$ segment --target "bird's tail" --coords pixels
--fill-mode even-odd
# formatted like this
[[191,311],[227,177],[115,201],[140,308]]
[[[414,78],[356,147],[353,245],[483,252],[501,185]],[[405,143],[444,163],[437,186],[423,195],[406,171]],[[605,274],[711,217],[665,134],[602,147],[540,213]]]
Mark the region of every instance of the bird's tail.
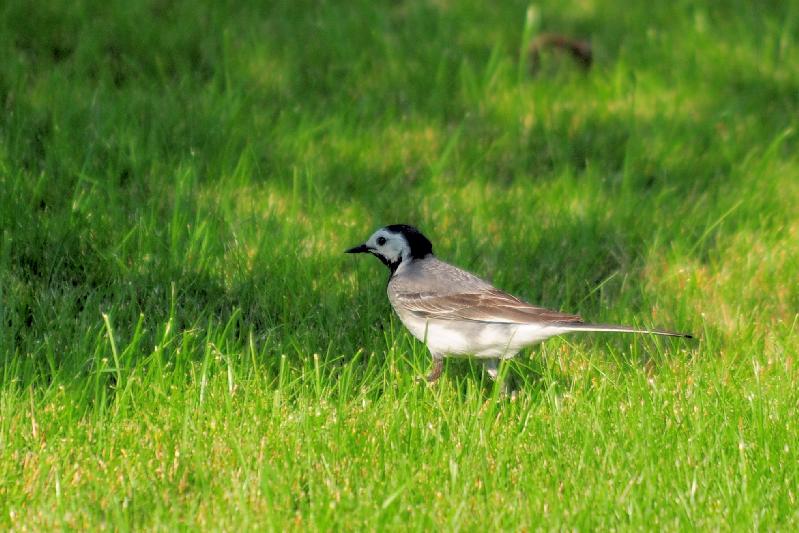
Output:
[[564,323],[561,328],[566,332],[609,332],[632,333],[649,334],[665,336],[688,338],[694,338],[692,334],[675,332],[671,331],[656,329],[643,329],[631,326],[604,324],[598,324]]

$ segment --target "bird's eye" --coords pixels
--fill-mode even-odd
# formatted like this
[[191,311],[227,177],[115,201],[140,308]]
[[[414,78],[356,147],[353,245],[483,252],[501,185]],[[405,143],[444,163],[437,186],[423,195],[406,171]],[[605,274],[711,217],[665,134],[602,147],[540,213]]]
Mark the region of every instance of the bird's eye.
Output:
[[376,242],[378,246],[383,246],[386,242],[386,241],[385,237],[381,237],[383,236],[377,238]]

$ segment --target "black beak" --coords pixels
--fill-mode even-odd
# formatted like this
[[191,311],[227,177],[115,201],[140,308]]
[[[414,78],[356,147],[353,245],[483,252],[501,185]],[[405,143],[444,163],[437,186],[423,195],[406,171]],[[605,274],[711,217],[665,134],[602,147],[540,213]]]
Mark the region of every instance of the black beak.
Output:
[[364,244],[362,244],[345,250],[345,253],[365,253],[369,251],[369,248]]

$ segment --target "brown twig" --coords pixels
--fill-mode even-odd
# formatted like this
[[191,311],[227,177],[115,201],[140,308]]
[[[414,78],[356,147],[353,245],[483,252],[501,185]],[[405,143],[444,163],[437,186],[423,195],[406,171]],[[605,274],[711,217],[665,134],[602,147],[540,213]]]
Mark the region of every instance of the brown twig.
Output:
[[587,41],[572,38],[561,34],[549,33],[543,33],[532,40],[528,48],[528,53],[530,64],[530,73],[535,74],[540,67],[541,57],[542,50],[546,48],[557,48],[565,50],[586,70],[591,66],[593,59],[591,44]]

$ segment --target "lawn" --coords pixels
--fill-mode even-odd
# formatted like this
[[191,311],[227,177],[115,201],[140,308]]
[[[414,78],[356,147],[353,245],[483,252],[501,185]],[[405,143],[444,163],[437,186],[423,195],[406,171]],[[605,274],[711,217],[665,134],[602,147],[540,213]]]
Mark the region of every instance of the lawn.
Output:
[[[0,11],[0,529],[405,530],[657,530],[796,530],[799,521],[799,2],[600,2],[593,0],[514,2],[385,0],[247,2],[6,0]],[[448,360],[441,380],[432,387],[415,382],[431,365],[424,346],[404,331],[385,298],[386,271],[376,260],[342,254],[382,225],[404,222],[421,227],[442,259],[455,263],[534,303],[608,322],[691,331],[696,341],[589,333],[553,339],[503,366],[519,391],[509,399],[469,360]],[[526,43],[544,31],[590,40],[595,61],[587,72],[565,54],[548,51],[531,74]]]

